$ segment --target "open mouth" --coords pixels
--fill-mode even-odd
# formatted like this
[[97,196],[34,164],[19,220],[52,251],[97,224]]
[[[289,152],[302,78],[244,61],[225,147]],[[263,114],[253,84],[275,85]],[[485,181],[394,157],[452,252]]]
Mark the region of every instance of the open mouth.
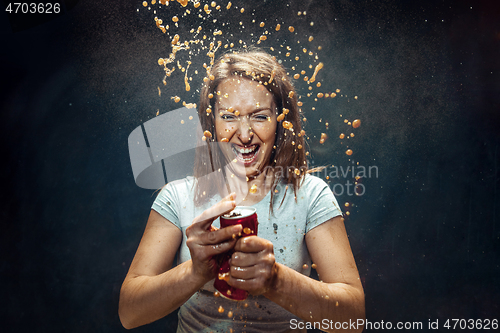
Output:
[[232,149],[236,156],[237,160],[244,164],[246,166],[248,166],[254,163],[257,157],[258,153],[260,149],[260,145],[255,144],[250,146],[243,147],[236,145],[232,144]]

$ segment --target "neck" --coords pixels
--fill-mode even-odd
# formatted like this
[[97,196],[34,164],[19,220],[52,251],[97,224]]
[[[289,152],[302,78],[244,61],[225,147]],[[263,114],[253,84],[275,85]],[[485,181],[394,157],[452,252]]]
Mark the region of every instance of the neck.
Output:
[[274,178],[274,173],[267,169],[266,172],[253,176],[237,176],[233,174],[227,178],[230,191],[236,193],[236,201],[237,205],[241,205],[248,206],[256,203],[260,201],[265,197],[272,186]]

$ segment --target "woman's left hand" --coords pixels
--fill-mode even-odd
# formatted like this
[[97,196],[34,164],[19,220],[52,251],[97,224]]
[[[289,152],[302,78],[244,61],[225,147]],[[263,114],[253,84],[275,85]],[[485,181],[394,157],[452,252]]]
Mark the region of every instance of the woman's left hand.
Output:
[[228,283],[233,287],[245,290],[254,295],[259,295],[265,293],[272,285],[275,279],[276,273],[276,266],[273,248],[273,244],[269,241],[257,236],[241,237],[235,245],[233,254],[230,260],[230,277]]

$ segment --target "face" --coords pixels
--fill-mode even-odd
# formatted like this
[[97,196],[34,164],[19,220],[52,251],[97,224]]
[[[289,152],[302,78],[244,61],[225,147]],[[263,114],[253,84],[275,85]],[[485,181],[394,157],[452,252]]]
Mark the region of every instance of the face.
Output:
[[221,82],[216,89],[217,99],[215,106],[215,125],[218,141],[230,143],[223,152],[227,159],[235,159],[245,167],[246,176],[258,175],[269,164],[276,136],[277,118],[273,96],[266,88],[258,83],[245,78],[233,76]]

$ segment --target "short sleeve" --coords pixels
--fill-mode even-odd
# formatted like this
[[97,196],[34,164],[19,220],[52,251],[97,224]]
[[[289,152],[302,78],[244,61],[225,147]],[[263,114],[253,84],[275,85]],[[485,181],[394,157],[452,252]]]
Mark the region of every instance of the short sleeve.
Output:
[[333,193],[327,184],[321,179],[311,175],[307,175],[301,190],[304,189],[308,198],[308,209],[306,225],[306,233],[317,226],[333,218],[342,214],[337,201]]
[[170,183],[163,187],[153,203],[152,208],[154,210],[175,225],[180,228],[180,223],[177,204],[179,203],[178,196],[178,192],[176,186],[174,186]]

